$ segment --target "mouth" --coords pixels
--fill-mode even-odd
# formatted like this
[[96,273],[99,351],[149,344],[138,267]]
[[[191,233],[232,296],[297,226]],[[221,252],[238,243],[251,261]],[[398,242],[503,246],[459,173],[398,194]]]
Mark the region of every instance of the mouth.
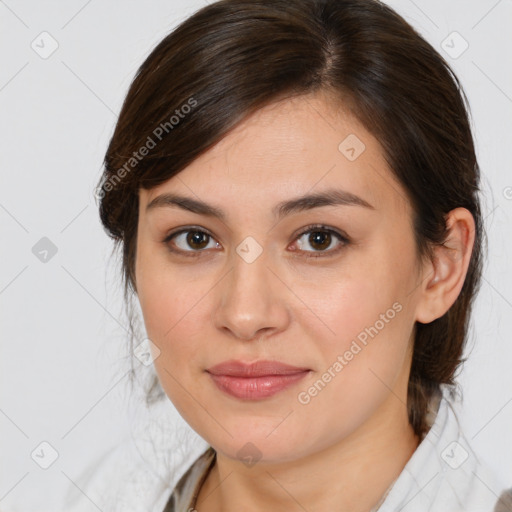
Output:
[[214,366],[206,370],[218,389],[233,397],[244,400],[259,400],[270,397],[286,389],[301,380],[310,373],[311,369],[303,367],[298,367],[275,361],[257,361],[250,364],[240,361],[230,360]]

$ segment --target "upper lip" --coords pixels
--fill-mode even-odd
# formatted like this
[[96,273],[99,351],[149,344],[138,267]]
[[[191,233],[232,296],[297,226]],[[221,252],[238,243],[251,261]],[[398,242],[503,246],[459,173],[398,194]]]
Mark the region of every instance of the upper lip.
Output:
[[206,371],[214,375],[224,375],[238,377],[256,377],[274,375],[288,375],[300,373],[306,371],[310,368],[294,366],[276,361],[266,360],[262,360],[251,363],[244,363],[243,361],[229,360],[208,368]]

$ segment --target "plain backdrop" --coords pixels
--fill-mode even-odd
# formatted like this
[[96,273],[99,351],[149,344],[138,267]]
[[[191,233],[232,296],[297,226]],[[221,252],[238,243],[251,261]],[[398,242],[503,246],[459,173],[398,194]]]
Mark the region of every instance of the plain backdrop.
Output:
[[[91,461],[128,434],[133,413],[139,407],[128,391],[126,325],[122,304],[118,268],[110,257],[111,243],[100,226],[93,189],[99,177],[103,157],[125,94],[137,69],[154,46],[179,22],[206,3],[186,0],[123,1],[105,0],[32,1],[0,0],[0,60],[1,156],[0,218],[1,232],[0,298],[1,331],[0,386],[0,505],[1,511],[61,511],[64,490]],[[463,428],[473,447],[501,478],[512,486],[512,309],[512,229],[512,174],[510,168],[510,150],[512,146],[512,68],[510,58],[512,47],[512,2],[508,0],[395,0],[388,2],[414,26],[451,63],[469,97],[482,176],[484,218],[489,238],[489,251],[466,352],[469,358],[458,378],[464,389]]]

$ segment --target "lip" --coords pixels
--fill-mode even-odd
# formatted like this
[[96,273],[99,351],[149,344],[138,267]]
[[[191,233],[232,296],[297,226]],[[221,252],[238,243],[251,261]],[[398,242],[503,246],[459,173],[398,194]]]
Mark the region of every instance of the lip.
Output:
[[206,370],[218,388],[229,395],[243,400],[258,400],[270,397],[294,384],[304,378],[311,370],[307,368],[294,366],[276,361],[263,360],[252,363],[245,363],[241,361],[229,360],[214,366]]
[[216,375],[223,375],[235,377],[256,377],[282,375],[289,375],[310,370],[309,368],[303,367],[298,367],[276,361],[262,360],[251,363],[246,363],[236,360],[229,360],[216,365],[206,370],[209,373]]

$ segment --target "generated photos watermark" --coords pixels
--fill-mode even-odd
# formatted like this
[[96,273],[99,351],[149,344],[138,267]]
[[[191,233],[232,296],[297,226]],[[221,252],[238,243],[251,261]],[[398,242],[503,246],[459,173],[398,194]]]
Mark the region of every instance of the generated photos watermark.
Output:
[[338,355],[335,362],[323,373],[319,379],[306,390],[299,392],[297,398],[300,404],[306,405],[324,389],[328,383],[332,381],[355,356],[361,352],[363,348],[367,346],[370,337],[372,339],[380,333],[391,320],[395,318],[396,314],[402,311],[403,307],[399,302],[395,302],[385,313],[381,313],[378,320],[375,321],[373,325],[367,327],[358,334],[356,338],[352,340],[350,347],[342,355]]
[[131,157],[127,159],[123,166],[118,169],[116,173],[112,175],[95,190],[95,195],[97,199],[102,199],[106,192],[112,191],[121,180],[134,169],[145,156],[149,154],[150,150],[154,149],[166,134],[170,133],[192,109],[197,105],[197,101],[191,96],[179,109],[175,109],[174,113],[170,116],[168,120],[160,123],[147,138],[144,144],[140,146],[137,150],[133,152]]

